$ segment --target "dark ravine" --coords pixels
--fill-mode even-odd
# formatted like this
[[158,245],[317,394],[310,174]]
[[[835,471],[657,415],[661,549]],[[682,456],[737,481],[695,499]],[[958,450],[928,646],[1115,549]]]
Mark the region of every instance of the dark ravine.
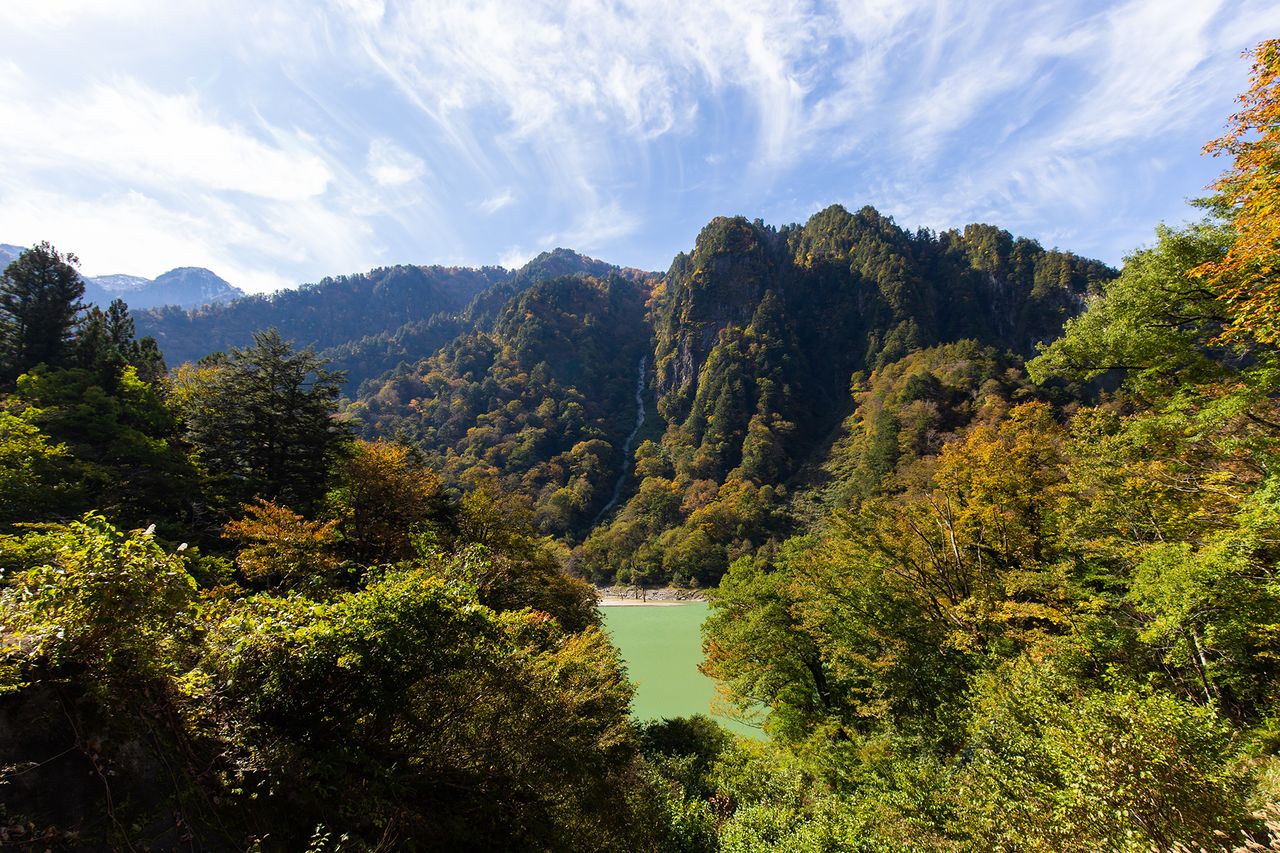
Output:
[[592,522],[592,527],[596,526],[618,503],[625,483],[630,473],[631,452],[634,448],[635,439],[644,425],[646,414],[644,402],[644,393],[646,386],[646,368],[648,356],[641,357],[637,370],[637,377],[635,391],[635,400],[637,411],[634,427],[624,442],[622,453],[622,468],[614,486],[610,500],[601,510]]

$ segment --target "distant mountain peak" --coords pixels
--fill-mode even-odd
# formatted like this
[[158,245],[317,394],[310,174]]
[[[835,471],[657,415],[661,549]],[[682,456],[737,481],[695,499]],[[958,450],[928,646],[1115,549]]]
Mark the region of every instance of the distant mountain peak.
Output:
[[104,305],[117,298],[125,299],[131,309],[145,309],[171,305],[189,309],[209,304],[229,301],[246,295],[242,290],[230,284],[210,270],[199,267],[179,267],[162,274],[153,280],[138,276],[117,274],[86,278],[85,302]]
[[157,307],[161,305],[176,305],[189,308],[209,304],[225,302],[244,296],[244,291],[232,285],[210,270],[200,267],[178,267],[162,274],[152,282],[149,293],[151,303],[130,306],[138,308]]
[[152,284],[152,280],[144,277],[125,274],[108,274],[110,275],[97,276],[87,279],[108,292],[116,294],[124,294],[141,290]]
[[[104,306],[116,299],[124,299],[131,309],[146,309],[172,305],[189,309],[213,303],[225,302],[245,296],[244,291],[229,283],[208,269],[200,267],[186,266],[170,270],[153,280],[142,276],[120,273],[97,276],[82,276],[85,283],[84,303]],[[0,271],[25,251],[25,247],[0,242]]]

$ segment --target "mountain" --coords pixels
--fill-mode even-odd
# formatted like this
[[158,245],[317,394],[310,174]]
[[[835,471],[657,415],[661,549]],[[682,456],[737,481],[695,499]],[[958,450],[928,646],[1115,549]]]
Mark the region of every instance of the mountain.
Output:
[[155,337],[169,364],[194,361],[210,353],[249,345],[256,330],[274,327],[286,338],[302,346],[324,349],[393,330],[413,321],[427,321],[436,315],[461,310],[475,294],[508,274],[500,268],[467,269],[446,267],[396,266],[376,269],[366,273],[327,278],[317,283],[189,310],[168,307],[135,313],[139,333]]
[[137,308],[157,307],[161,305],[197,306],[227,301],[245,296],[244,291],[231,285],[208,269],[196,267],[180,267],[169,271],[156,278],[151,287],[155,294],[155,298],[150,306],[139,301]]
[[326,278],[317,283],[190,310],[167,308],[134,313],[139,334],[155,337],[169,365],[196,360],[210,353],[251,344],[253,331],[273,327],[300,347],[311,346],[348,374],[348,388],[354,391],[364,381],[425,358],[464,332],[490,326],[507,303],[534,283],[565,275],[620,276],[634,281],[657,275],[619,268],[563,248],[541,254],[516,271],[495,267],[469,268],[399,265],[354,275]]
[[474,484],[497,479],[507,491],[530,496],[542,531],[563,537],[584,529],[608,501],[634,420],[636,368],[650,347],[644,311],[652,280],[611,275],[603,279],[581,274],[536,281],[509,300],[491,325],[464,332],[437,353],[382,380],[367,382],[350,410],[369,437],[395,435],[417,443],[429,464],[453,484]]
[[[1051,340],[1115,272],[1101,263],[1051,249],[988,225],[971,225],[960,231],[910,233],[869,206],[853,214],[837,205],[814,215],[807,223],[776,228],[741,218],[718,218],[703,228],[691,253],[678,255],[655,294],[648,317],[653,331],[653,393],[660,422],[653,425],[654,440],[640,444],[630,465],[631,497],[608,525],[595,528],[574,554],[579,569],[599,581],[671,581],[713,585],[734,557],[786,536],[794,490],[806,488],[811,465],[820,470],[843,420],[853,411],[862,379],[930,347],[967,340],[985,362],[1016,370],[1039,342]],[[974,381],[1002,376],[993,366]]]
[[[645,309],[602,311],[583,296],[604,286],[596,268],[563,266],[566,256],[543,258],[520,273],[542,269],[557,276],[521,286],[520,275],[497,283],[436,333],[459,330],[452,342],[413,361],[360,385],[350,409],[368,437],[395,436],[414,442],[449,482],[465,488],[489,478],[528,498],[541,532],[578,543],[573,559],[579,571],[601,582],[641,580],[713,584],[732,558],[786,534],[798,501],[839,499],[863,488],[883,463],[885,441],[898,440],[899,426],[862,440],[872,414],[855,418],[863,377],[938,370],[933,379],[882,381],[909,405],[924,444],[970,417],[976,392],[1023,393],[1014,375],[1039,342],[1051,340],[1115,272],[1105,265],[982,224],[940,233],[906,231],[871,207],[852,213],[837,205],[803,223],[776,228],[740,217],[716,218],[703,229],[690,252],[677,255],[665,277],[639,278]],[[613,483],[622,477],[622,507],[601,526]],[[828,490],[829,471],[851,468],[859,474]],[[932,357],[903,362],[942,346]]]
[[1036,342],[1055,338],[1065,320],[1083,307],[1085,296],[1113,274],[1102,264],[1044,248],[990,226],[972,225],[961,231],[908,233],[869,206],[854,214],[834,206],[815,215],[804,225],[775,229],[740,218],[717,218],[702,231],[692,253],[675,258],[653,312],[659,407],[667,421],[680,424],[684,435],[718,461],[711,469],[720,476],[738,464],[751,418],[785,414],[801,429],[791,437],[800,438],[832,416],[832,403],[842,397],[852,371],[879,367],[919,348],[969,338],[1027,355],[1034,354]]
[[171,305],[188,309],[244,297],[244,292],[207,269],[195,267],[181,267],[169,271],[153,280],[138,276],[117,274],[85,278],[85,302],[104,307],[117,298],[123,299],[135,311]]
[[518,270],[396,266],[192,310],[166,308],[135,312],[138,332],[156,338],[170,365],[250,343],[254,331],[273,326],[299,346],[311,346],[348,375],[349,413],[366,436],[410,440],[451,485],[466,489],[488,480],[527,501],[540,532],[566,541],[579,571],[601,582],[644,580],[713,584],[734,557],[786,537],[798,514],[869,493],[889,463],[926,450],[972,417],[980,395],[1026,395],[1020,366],[1116,274],[1108,266],[980,223],[938,233],[906,230],[874,209],[832,206],[802,223],[775,227],[741,217],[714,218],[662,276],[622,268],[563,249],[543,253]]
[[[83,302],[105,308],[116,298],[124,299],[131,309],[138,310],[170,305],[189,309],[208,304],[228,301],[245,295],[241,289],[230,284],[210,270],[197,267],[181,267],[169,271],[153,280],[136,275],[118,274],[84,277],[85,289]],[[0,244],[0,271],[26,249],[12,244]]]
[[86,278],[86,284],[90,283],[110,295],[123,297],[127,294],[131,294],[143,290],[154,282],[144,277],[124,274],[113,274]]

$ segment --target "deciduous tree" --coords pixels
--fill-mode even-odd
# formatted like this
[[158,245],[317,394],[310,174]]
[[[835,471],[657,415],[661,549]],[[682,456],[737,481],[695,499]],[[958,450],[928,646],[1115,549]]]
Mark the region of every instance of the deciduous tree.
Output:
[[1217,288],[1222,298],[1230,304],[1233,315],[1230,331],[1272,344],[1280,340],[1280,39],[1270,39],[1256,45],[1250,87],[1238,100],[1242,108],[1229,119],[1226,134],[1206,145],[1206,153],[1231,156],[1232,165],[1214,184],[1219,205],[1227,210],[1237,235],[1224,257],[1205,263],[1195,270]]

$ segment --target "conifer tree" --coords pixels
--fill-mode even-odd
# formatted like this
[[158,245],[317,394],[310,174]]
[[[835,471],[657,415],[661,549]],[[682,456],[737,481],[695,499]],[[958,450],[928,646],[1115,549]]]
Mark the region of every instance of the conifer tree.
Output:
[[198,449],[200,461],[220,485],[220,497],[240,504],[261,496],[305,511],[323,497],[331,464],[350,432],[334,418],[344,375],[329,370],[310,348],[299,352],[274,329],[255,333],[253,347],[234,350],[211,370],[201,388],[193,388],[186,401],[189,437]]
[[60,253],[46,241],[24,252],[5,269],[0,279],[0,381],[8,385],[18,376],[42,362],[58,367],[66,356],[77,316],[83,307],[80,300],[84,292],[84,282],[75,268],[79,261],[73,253]]
[[77,364],[95,373],[105,388],[114,388],[121,370],[127,365],[136,367],[140,379],[154,384],[166,371],[164,361],[153,338],[135,339],[135,326],[126,303],[120,299],[114,299],[105,311],[93,305],[85,316],[75,340],[75,352]]

